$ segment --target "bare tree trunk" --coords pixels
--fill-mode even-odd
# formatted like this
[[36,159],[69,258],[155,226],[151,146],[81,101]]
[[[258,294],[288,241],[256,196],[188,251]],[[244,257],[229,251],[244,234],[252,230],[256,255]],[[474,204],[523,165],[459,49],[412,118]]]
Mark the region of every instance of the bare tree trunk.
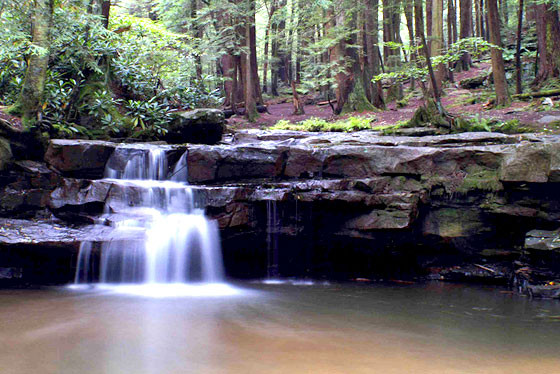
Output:
[[500,29],[499,15],[497,5],[497,0],[487,0],[486,3],[489,23],[488,23],[490,42],[500,48],[491,48],[492,70],[496,95],[496,104],[500,106],[508,105],[510,100],[508,90],[501,47],[502,47]]

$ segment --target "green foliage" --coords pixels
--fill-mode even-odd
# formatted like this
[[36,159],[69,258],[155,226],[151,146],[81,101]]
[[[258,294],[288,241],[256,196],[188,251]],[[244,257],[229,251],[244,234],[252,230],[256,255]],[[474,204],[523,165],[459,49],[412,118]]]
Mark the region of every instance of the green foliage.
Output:
[[[489,51],[491,47],[495,47],[494,45],[478,37],[460,39],[455,43],[450,46],[445,54],[431,57],[430,59],[433,67],[442,64],[447,65],[459,61],[461,57],[464,53],[468,53],[475,58],[476,58]],[[424,81],[428,78],[428,68],[426,60],[421,52],[421,48],[402,45],[400,45],[411,53],[415,53],[419,56],[417,62],[412,61],[407,64],[403,64],[394,71],[380,74],[373,77],[372,81],[378,81],[386,79],[390,79],[399,82],[403,82],[411,78]],[[391,43],[393,48],[399,43]]]
[[348,117],[350,118],[334,122],[330,122],[324,119],[312,118],[294,124],[286,120],[279,121],[270,129],[275,130],[308,131],[306,132],[350,132],[366,130],[371,130],[371,124],[375,119],[371,117]]
[[166,124],[171,121],[171,118],[168,105],[159,103],[155,98],[148,101],[144,101],[128,100],[125,105],[127,110],[126,115],[130,119],[131,129],[133,132],[133,136],[137,138],[140,137],[150,136],[154,134],[159,135],[164,135],[167,133]]
[[[78,0],[62,0],[55,6],[48,74],[45,85],[42,124],[57,136],[123,136],[158,137],[165,133],[169,109],[185,109],[203,106],[217,106],[222,101],[218,88],[220,80],[208,75],[198,79],[196,73],[193,45],[188,35],[170,31],[158,22],[125,14],[114,13],[108,30],[102,25],[100,17],[87,13],[87,2]],[[26,57],[33,53],[46,53],[32,46],[31,41],[29,8],[10,6],[0,11],[0,22],[5,28],[0,28],[0,37],[4,41],[0,46],[0,104],[9,105],[14,103],[21,91],[26,68]],[[86,127],[75,124],[84,122]]]

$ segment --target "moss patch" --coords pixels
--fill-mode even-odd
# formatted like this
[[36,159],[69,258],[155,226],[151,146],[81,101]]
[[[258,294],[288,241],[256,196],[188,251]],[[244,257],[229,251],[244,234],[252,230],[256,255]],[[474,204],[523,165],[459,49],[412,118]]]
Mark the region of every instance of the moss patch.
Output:
[[497,170],[481,169],[475,169],[467,173],[461,184],[456,188],[455,192],[461,194],[466,194],[472,191],[480,191],[495,192],[503,190],[503,186],[499,179],[499,174]]
[[320,132],[351,132],[365,130],[369,130],[372,128],[371,123],[376,119],[373,117],[350,117],[346,119],[332,122],[323,119],[313,118],[308,119],[294,124],[286,120],[281,120],[269,129],[273,130],[286,130],[297,131]]

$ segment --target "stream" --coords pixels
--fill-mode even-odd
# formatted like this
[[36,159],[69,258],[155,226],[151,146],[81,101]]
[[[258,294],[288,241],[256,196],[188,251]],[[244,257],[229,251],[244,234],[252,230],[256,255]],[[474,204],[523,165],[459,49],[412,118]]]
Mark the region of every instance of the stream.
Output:
[[137,294],[125,288],[96,286],[9,290],[1,290],[0,321],[0,370],[3,374],[128,373],[144,374],[159,373],[230,373],[382,373],[386,374],[431,373],[517,373],[559,373],[560,357],[557,349],[560,342],[560,305],[557,301],[533,300],[513,294],[504,289],[448,283],[429,283],[413,285],[305,282],[231,283],[226,293],[197,292],[178,294],[164,290],[175,285],[163,285],[161,290],[146,294]]

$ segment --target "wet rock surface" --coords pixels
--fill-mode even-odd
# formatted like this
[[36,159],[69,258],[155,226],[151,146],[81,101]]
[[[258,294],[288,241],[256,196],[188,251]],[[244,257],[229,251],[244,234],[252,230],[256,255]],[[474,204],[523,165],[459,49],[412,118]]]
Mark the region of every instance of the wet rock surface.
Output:
[[[7,245],[15,246],[25,244],[42,245],[74,249],[78,248],[80,243],[84,241],[102,241],[119,239],[123,239],[123,231],[118,232],[112,227],[100,225],[74,226],[69,226],[63,222],[58,221],[40,220],[25,220],[0,218],[0,245],[6,246]],[[138,239],[142,238],[141,233],[130,231],[128,238],[133,239]]]
[[[169,174],[185,151],[189,180],[198,204],[220,225],[227,267],[233,277],[256,277],[266,273],[268,252],[277,250],[281,275],[345,278],[393,273],[403,277],[429,273],[428,268],[439,267],[447,270],[436,275],[446,280],[474,280],[491,283],[507,282],[514,277],[499,264],[489,265],[488,260],[512,261],[521,260],[533,267],[543,263],[552,264],[551,275],[526,282],[528,287],[551,280],[559,267],[558,256],[558,231],[530,231],[543,228],[550,230],[560,226],[560,137],[479,133],[419,137],[385,136],[372,132],[314,134],[288,131],[248,131],[237,132],[234,137],[217,145],[184,144],[180,146],[158,145],[167,157]],[[136,183],[117,183],[100,179],[112,153],[111,169],[122,173],[126,161],[132,157],[144,157],[145,145],[117,147],[117,143],[53,140],[43,162],[16,160],[11,167],[0,175],[0,216],[23,218],[20,231],[10,228],[0,240],[1,245],[50,246],[59,244],[73,247],[90,234],[110,237],[111,232],[87,233],[71,225],[95,223],[106,205],[113,215],[104,222],[109,226],[121,219],[122,204],[135,204],[146,188]],[[52,217],[59,219],[60,230],[48,227],[48,222],[35,223],[32,219]]]
[[102,178],[106,163],[116,147],[116,143],[101,141],[65,140],[52,140],[50,143],[45,155],[45,160],[47,164],[59,171],[69,176],[84,178]]

